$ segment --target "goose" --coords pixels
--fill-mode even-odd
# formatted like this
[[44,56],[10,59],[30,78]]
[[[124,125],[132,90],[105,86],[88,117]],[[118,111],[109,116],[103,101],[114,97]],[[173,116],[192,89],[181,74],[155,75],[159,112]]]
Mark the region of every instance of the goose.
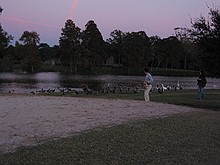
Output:
[[83,88],[84,93],[85,91],[87,95],[90,94],[92,94],[92,90],[85,86]]
[[13,90],[9,91],[9,93],[10,93],[14,92],[14,88]]
[[163,92],[163,90],[159,88],[158,89],[158,93],[162,94]]
[[158,93],[162,94],[163,92],[163,88],[160,88],[158,84],[155,89],[159,92]]
[[42,88],[42,89],[35,91],[41,93],[45,93],[47,91],[45,90]]
[[177,82],[177,86],[175,87],[175,91],[180,89],[180,90],[184,89],[180,86],[179,79]]
[[137,87],[131,91],[133,91],[133,93],[138,93],[138,88]]
[[55,89],[51,89],[50,91],[54,93],[55,91]]
[[172,88],[169,84],[167,87],[167,90],[171,90]]
[[167,90],[167,86],[166,88],[162,83],[161,86],[163,91]]
[[75,94],[79,94],[79,92],[75,90],[73,90]]

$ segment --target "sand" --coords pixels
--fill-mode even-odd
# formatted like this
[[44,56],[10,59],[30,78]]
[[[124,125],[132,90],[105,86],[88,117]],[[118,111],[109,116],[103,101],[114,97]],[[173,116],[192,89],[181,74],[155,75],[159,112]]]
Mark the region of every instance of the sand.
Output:
[[43,96],[25,95],[1,94],[0,97],[0,153],[13,152],[18,148],[24,146],[32,146],[46,141],[64,137],[72,136],[83,131],[87,131],[94,128],[105,127],[141,119],[161,117],[165,117],[173,114],[201,111],[201,109],[152,102],[148,103],[140,101],[109,99],[86,98],[64,97]]

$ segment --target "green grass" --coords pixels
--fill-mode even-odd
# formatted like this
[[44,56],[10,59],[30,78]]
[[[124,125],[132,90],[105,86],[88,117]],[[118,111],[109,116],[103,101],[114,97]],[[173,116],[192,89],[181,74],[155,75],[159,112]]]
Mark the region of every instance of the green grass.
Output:
[[194,113],[190,113],[172,116],[165,118],[139,121],[107,128],[92,130],[72,137],[49,142],[41,145],[29,148],[23,148],[14,153],[0,155],[0,164],[9,165],[15,165],[19,164],[26,165],[44,165],[48,164],[53,165],[88,164],[92,165],[119,164],[138,164],[209,164],[216,165],[220,163],[220,113],[213,111],[205,111],[207,112]]
[[172,104],[182,105],[194,107],[199,108],[208,109],[218,111],[220,111],[220,90],[216,90],[218,89],[214,90],[205,90],[205,98],[201,100],[197,99],[197,90],[184,90],[178,91],[166,92],[162,94],[152,94],[152,101],[158,102],[162,102]]
[[[198,100],[197,97],[197,90],[191,89],[187,90],[169,91],[167,91],[161,94],[155,91],[150,94],[150,97],[151,101],[156,102],[160,102],[179,105],[189,106],[199,108],[208,109],[218,111],[220,111],[220,89],[210,90],[205,89],[205,98],[202,100]],[[58,93],[44,94],[45,95],[73,97],[94,98],[116,99],[123,99],[140,100],[144,100],[143,97],[143,91],[136,93],[130,92],[120,93],[116,93],[100,94],[102,93],[92,94],[86,95],[85,93],[81,93],[77,95],[70,93],[66,93],[64,96],[62,93]]]
[[[140,120],[133,122],[110,127],[90,130],[68,138],[64,138],[48,142],[37,146],[20,148],[15,153],[0,154],[0,165],[56,165],[87,164],[91,165],[120,164],[138,164],[197,164],[204,165],[209,164],[216,165],[220,164],[220,108],[220,90],[205,90],[205,100],[196,100],[196,90],[183,90],[181,91],[172,91],[161,94],[157,93],[152,93],[150,97],[152,101],[191,106],[196,107],[207,108],[208,111],[179,114],[163,118]],[[82,94],[78,95],[68,94],[63,96],[86,97],[94,97],[103,98],[143,100],[143,92],[132,94],[134,93],[109,94],[97,94],[90,95]]]

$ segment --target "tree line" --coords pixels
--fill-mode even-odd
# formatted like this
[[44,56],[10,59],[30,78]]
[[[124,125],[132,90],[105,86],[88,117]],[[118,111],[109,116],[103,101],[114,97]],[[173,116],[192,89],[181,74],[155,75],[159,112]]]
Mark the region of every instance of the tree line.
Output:
[[24,31],[19,40],[14,45],[10,45],[10,41],[14,38],[6,32],[5,32],[0,23],[0,52],[0,71],[6,71],[23,70],[32,72],[41,71],[48,67],[61,69],[64,71],[78,73],[86,70],[89,73],[98,73],[104,64],[114,67],[125,67],[128,71],[133,68],[141,68],[146,67],[171,69],[199,70],[203,69],[213,77],[219,77],[220,73],[220,47],[220,13],[218,9],[210,9],[209,15],[210,19],[208,20],[202,16],[194,21],[191,21],[192,26],[190,29],[178,27],[174,29],[176,34],[165,38],[161,38],[158,36],[153,36],[149,37],[144,31],[132,32],[123,32],[120,30],[115,30],[110,33],[110,38],[105,41],[104,40],[101,33],[96,24],[93,20],[88,21],[85,26],[85,31],[75,25],[74,21],[70,19],[66,21],[59,38],[59,44],[52,47],[45,43],[40,43],[40,37],[38,33],[34,31]]

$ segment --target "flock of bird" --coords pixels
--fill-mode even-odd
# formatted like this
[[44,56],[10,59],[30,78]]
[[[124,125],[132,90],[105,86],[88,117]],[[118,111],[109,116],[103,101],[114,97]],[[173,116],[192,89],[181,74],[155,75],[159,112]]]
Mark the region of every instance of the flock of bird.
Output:
[[156,90],[160,93],[162,93],[166,91],[169,91],[173,89],[176,91],[178,90],[182,90],[184,88],[178,84],[177,85],[177,86],[172,87],[171,85],[165,86],[162,84],[161,84],[160,88],[158,84],[155,89]]
[[43,88],[39,90],[36,90],[36,92],[32,91],[31,93],[33,94],[40,93],[52,93],[59,92],[64,94],[67,93],[71,93],[69,92],[73,93],[78,94],[80,93],[76,90],[71,88],[64,88],[59,87],[55,88],[51,89],[52,88],[47,89],[43,89]]
[[33,94],[40,93],[53,93],[58,92],[63,94],[63,95],[67,93],[78,94],[82,93],[86,93],[87,95],[91,94],[104,93],[102,94],[113,93],[117,93],[128,92],[130,91],[134,93],[137,93],[139,89],[137,88],[132,88],[126,87],[128,88],[122,87],[112,87],[114,88],[108,87],[98,88],[94,89],[90,88],[86,85],[81,88],[61,88],[59,87],[55,89],[56,88],[50,89],[42,89],[35,91],[37,92],[32,91],[31,93]]
[[[46,89],[42,89],[30,92],[33,94],[42,93],[56,93],[54,92],[62,93],[63,95],[67,93],[75,94],[77,95],[81,93],[84,93],[88,95],[91,94],[96,94],[100,93],[104,94],[113,93],[137,93],[144,90],[142,87],[129,87],[120,85],[116,87],[116,86],[113,87],[109,85],[106,86],[101,88],[90,88],[86,85],[83,85],[82,88],[63,88],[59,87],[51,89],[52,88]],[[179,85],[179,83],[175,86],[168,85],[166,86],[163,84],[157,85],[151,89],[151,92],[157,92],[161,94],[165,92],[166,91],[177,90],[181,90],[183,89],[181,85]]]
[[[129,87],[121,85],[116,86],[112,86],[109,84],[101,88],[90,88],[86,85],[83,85],[82,88],[63,88],[59,87],[55,88],[43,89],[44,88],[34,91],[29,92],[33,94],[42,93],[60,93],[64,95],[64,94],[69,93],[78,95],[78,94],[82,93],[86,93],[87,95],[92,94],[96,94],[100,93],[104,94],[111,93],[136,93],[140,92],[144,90],[143,87]],[[161,94],[165,92],[166,91],[175,90],[181,90],[183,89],[179,82],[178,82],[176,86],[170,86],[172,85],[165,86],[164,84],[156,85],[156,87],[153,87],[150,92],[157,92]],[[12,90],[8,92],[13,94],[14,90]]]

